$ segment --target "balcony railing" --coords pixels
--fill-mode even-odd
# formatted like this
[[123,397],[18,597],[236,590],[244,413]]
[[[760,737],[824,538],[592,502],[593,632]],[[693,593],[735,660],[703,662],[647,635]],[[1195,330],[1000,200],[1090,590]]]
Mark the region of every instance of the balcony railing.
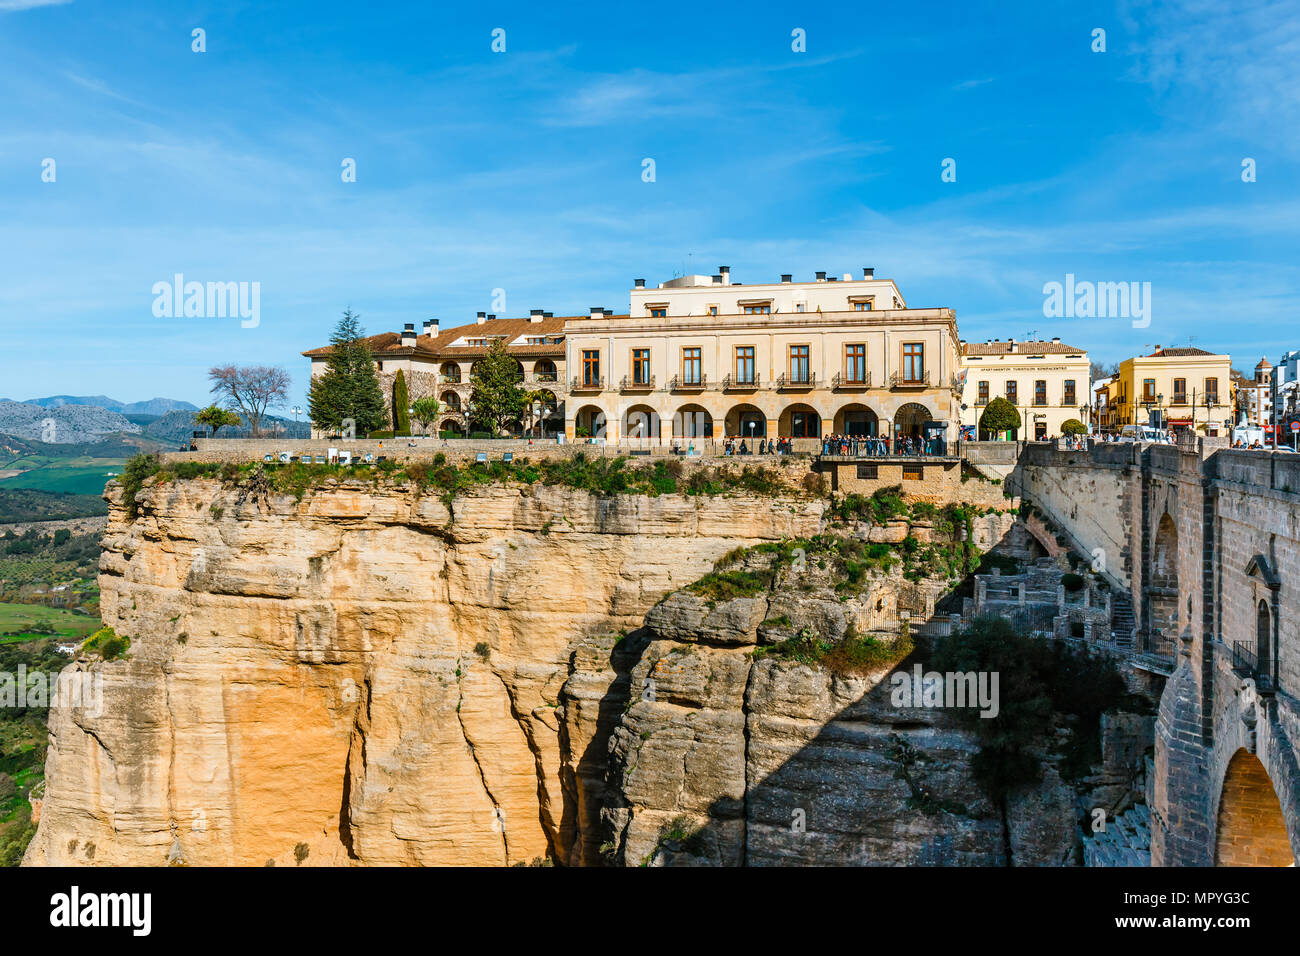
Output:
[[835,389],[862,389],[871,387],[871,375],[869,371],[862,376],[851,378],[843,373],[836,373],[833,377],[831,386]]
[[683,376],[674,375],[669,383],[669,389],[673,391],[703,391],[707,389],[707,375],[702,375],[697,378],[693,377],[688,378]]
[[639,381],[630,376],[624,376],[621,381],[620,389],[623,391],[646,392],[654,390],[656,380],[654,375],[650,375],[648,379]]
[[791,375],[783,374],[779,376],[776,382],[776,389],[781,390],[808,389],[816,387],[816,376],[813,372],[802,375]]
[[1233,670],[1240,674],[1253,678],[1258,675],[1258,660],[1254,645],[1250,643],[1235,641],[1233,645]]
[[583,377],[575,376],[572,380],[570,387],[570,391],[577,392],[596,392],[603,391],[605,387],[605,379],[602,377],[598,377],[589,378],[584,381]]
[[757,390],[761,388],[761,377],[756,372],[753,376],[741,378],[730,375],[725,376],[721,385],[723,391]]
[[930,371],[927,369],[921,373],[920,377],[905,378],[902,372],[895,372],[890,375],[890,387],[895,389],[918,388],[925,388],[930,386],[931,380]]

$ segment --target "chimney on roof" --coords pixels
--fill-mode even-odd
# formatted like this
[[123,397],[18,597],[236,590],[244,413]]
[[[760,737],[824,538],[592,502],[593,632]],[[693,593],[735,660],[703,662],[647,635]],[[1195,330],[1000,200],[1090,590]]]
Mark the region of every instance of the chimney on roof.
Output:
[[538,323],[542,321],[544,316],[543,310],[539,309],[534,309],[530,311],[529,321],[532,323]]
[[852,281],[851,273],[843,273],[843,281]]
[[433,319],[429,319],[424,321],[423,326],[424,334],[435,338],[439,333],[439,326],[437,321]]
[[553,317],[553,313],[548,311],[543,313],[544,317],[547,318],[551,318]]
[[827,273],[824,271],[819,271],[815,273],[816,277],[816,281],[821,282],[825,281]]
[[835,276],[828,276],[827,281],[832,282],[838,281],[837,277]]
[[647,281],[643,278],[639,278],[634,280],[635,288],[640,289],[644,289]]
[[715,274],[711,277],[713,285],[723,285],[723,278],[722,274]]
[[722,278],[723,285],[731,285],[730,271],[730,267],[724,265],[719,267],[719,272]]
[[1055,336],[1050,340],[1054,344],[1060,344],[1060,340],[1061,341],[1059,336]]
[[589,317],[592,318],[604,317],[605,313],[604,307],[597,306],[595,307],[591,307],[589,311]]
[[486,319],[486,313],[481,311],[477,313],[477,324],[481,325],[485,323]]
[[417,337],[415,332],[413,323],[405,323],[404,328],[401,334],[401,345],[405,348],[410,348],[415,346]]
[[790,283],[792,280],[792,274],[781,274],[781,283]]
[[863,267],[863,280],[871,280],[874,276],[874,267]]

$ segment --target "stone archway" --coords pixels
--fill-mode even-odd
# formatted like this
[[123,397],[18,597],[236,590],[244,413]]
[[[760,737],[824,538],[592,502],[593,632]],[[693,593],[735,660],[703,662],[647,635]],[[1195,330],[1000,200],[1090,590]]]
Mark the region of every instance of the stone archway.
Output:
[[1291,866],[1296,861],[1290,845],[1279,800],[1265,767],[1258,757],[1241,748],[1233,755],[1224,778],[1219,804],[1214,855],[1215,866]]
[[787,407],[781,414],[779,421],[779,432],[781,437],[802,438],[816,438],[821,437],[822,422],[819,413],[807,404],[798,403]]
[[833,432],[839,435],[864,436],[877,436],[880,428],[878,416],[875,411],[860,403],[853,403],[844,406],[837,412],[834,419]]
[[681,406],[673,416],[672,425],[672,437],[686,437],[713,438],[713,417],[703,406],[694,403]]
[[584,405],[577,410],[575,417],[575,435],[579,438],[593,437],[598,438],[605,438],[607,433],[606,428],[606,415],[603,409],[595,405]]
[[907,437],[916,438],[922,437],[922,428],[925,423],[933,420],[933,415],[925,405],[913,402],[901,405],[894,415],[893,421],[894,435],[895,439]]
[[1172,656],[1176,637],[1179,632],[1179,617],[1178,532],[1171,515],[1166,511],[1159,521],[1153,546],[1151,567],[1147,589],[1149,605],[1149,652]]
[[767,431],[767,416],[753,404],[741,403],[728,410],[725,419],[725,435],[733,437],[742,437],[746,439],[760,439],[766,437]]
[[630,407],[625,414],[623,422],[623,436],[629,440],[642,441],[652,441],[659,438],[661,425],[659,415],[653,407],[643,404],[637,404]]

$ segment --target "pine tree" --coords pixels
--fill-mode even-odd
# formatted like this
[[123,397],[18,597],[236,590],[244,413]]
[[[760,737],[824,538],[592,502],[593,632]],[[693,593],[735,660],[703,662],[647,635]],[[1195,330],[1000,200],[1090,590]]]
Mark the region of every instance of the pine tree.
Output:
[[409,396],[403,370],[399,369],[396,373],[393,390],[393,414],[394,432],[398,435],[409,435],[411,430]]
[[324,374],[312,378],[309,394],[309,414],[314,426],[325,431],[338,431],[351,419],[359,436],[383,427],[389,417],[373,360],[357,315],[347,309],[330,337],[331,349]]
[[494,435],[503,430],[508,424],[521,418],[525,403],[525,393],[520,384],[522,376],[518,362],[507,351],[504,339],[493,339],[485,356],[476,363],[471,375],[471,401],[474,419],[490,425]]

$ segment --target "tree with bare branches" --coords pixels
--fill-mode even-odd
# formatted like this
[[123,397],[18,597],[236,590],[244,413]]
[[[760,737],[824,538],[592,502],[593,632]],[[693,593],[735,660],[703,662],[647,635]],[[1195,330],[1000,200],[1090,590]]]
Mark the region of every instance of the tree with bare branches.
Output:
[[209,378],[212,383],[211,392],[240,410],[256,438],[260,433],[260,423],[269,407],[282,404],[287,400],[291,377],[282,367],[228,365],[209,369]]

